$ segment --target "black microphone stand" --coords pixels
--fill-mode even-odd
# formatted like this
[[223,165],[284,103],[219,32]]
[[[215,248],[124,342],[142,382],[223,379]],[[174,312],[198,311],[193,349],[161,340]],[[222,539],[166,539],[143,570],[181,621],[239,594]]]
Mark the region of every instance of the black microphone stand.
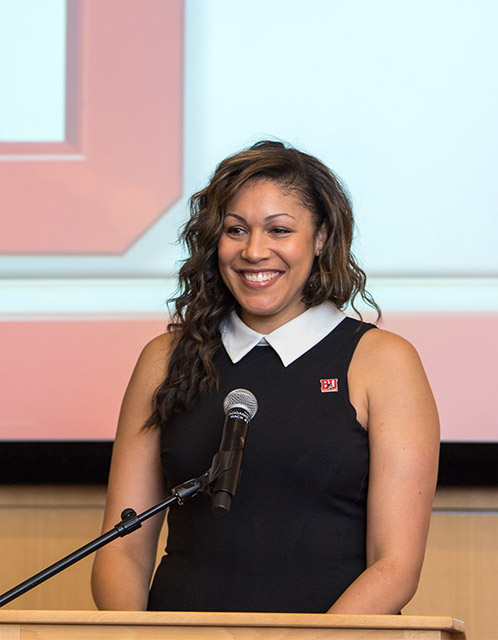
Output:
[[188,499],[199,493],[205,493],[212,496],[212,489],[213,485],[220,475],[229,470],[232,464],[233,452],[220,452],[214,456],[212,467],[202,476],[192,479],[173,488],[170,495],[163,501],[138,515],[134,509],[128,508],[121,513],[122,520],[110,530],[23,582],[6,592],[0,596],[0,607],[22,595],[28,591],[119,537],[123,537],[140,528],[142,522],[164,510],[171,504],[177,502],[181,506]]

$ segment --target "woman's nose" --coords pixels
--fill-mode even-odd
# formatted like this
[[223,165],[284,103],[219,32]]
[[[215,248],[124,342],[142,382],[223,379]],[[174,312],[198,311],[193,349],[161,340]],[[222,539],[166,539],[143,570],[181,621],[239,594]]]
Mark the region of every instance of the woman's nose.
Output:
[[242,257],[247,260],[253,262],[257,262],[270,256],[270,250],[268,240],[263,233],[257,232],[253,232],[248,235],[247,240],[242,251]]

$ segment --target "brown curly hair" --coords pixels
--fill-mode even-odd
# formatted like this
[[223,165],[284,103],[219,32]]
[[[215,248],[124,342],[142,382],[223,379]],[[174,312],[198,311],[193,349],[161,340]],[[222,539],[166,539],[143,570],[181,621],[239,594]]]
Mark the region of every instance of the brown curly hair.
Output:
[[212,357],[221,345],[220,325],[238,305],[220,277],[217,250],[227,205],[241,187],[250,180],[268,179],[297,196],[312,215],[315,232],[325,223],[327,238],[320,254],[315,258],[310,275],[303,291],[303,302],[309,307],[318,305],[328,300],[341,309],[348,303],[361,316],[354,305],[357,294],[380,315],[380,309],[365,288],[367,276],[358,265],[351,251],[354,223],[350,201],[339,179],[322,163],[314,157],[277,141],[260,141],[248,149],[226,158],[217,167],[207,187],[192,196],[190,203],[191,215],[180,236],[190,255],[179,271],[179,295],[171,300],[175,310],[169,328],[174,332],[167,377],[156,391],[152,413],[144,427],[164,426],[173,413],[190,409],[200,397],[217,386],[218,374]]

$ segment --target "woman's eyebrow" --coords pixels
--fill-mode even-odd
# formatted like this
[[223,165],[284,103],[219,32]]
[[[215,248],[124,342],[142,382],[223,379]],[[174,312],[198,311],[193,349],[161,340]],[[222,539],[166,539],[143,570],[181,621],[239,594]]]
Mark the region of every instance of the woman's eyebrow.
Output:
[[[283,212],[280,213],[272,214],[264,218],[264,221],[268,221],[277,217],[284,216],[286,216],[290,218],[295,219],[293,215]],[[238,214],[229,212],[224,216],[226,217],[230,216],[235,218],[243,222],[246,222],[246,219],[242,216]]]

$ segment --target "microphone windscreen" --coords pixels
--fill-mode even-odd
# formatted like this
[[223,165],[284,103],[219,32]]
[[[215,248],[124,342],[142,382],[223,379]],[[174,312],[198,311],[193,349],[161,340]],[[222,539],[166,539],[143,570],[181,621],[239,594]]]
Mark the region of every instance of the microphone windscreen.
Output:
[[232,409],[241,409],[247,412],[252,420],[258,409],[258,404],[254,395],[249,391],[245,389],[235,389],[228,393],[224,400],[223,405],[224,411],[227,416]]

